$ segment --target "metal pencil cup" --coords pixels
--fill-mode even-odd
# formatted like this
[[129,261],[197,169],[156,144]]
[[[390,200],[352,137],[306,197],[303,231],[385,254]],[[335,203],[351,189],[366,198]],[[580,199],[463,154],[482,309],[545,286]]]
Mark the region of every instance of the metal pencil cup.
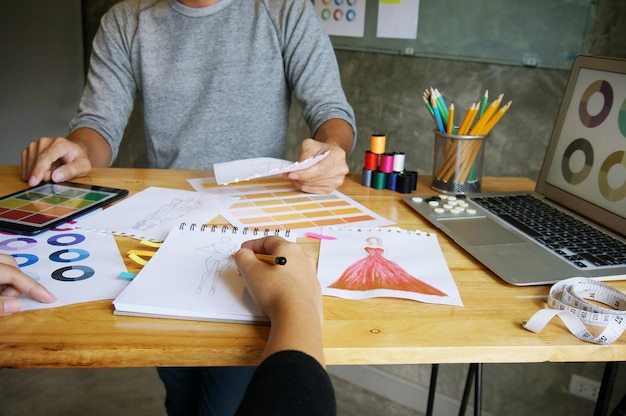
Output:
[[435,130],[435,144],[434,148],[432,189],[448,194],[458,194],[475,193],[481,191],[484,148],[484,141],[487,136],[454,135]]

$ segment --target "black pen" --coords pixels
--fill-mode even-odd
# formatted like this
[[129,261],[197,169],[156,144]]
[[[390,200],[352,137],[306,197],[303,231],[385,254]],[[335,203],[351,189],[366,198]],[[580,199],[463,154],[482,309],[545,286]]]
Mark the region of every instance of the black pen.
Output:
[[260,260],[265,262],[269,264],[284,265],[287,263],[287,259],[285,257],[266,254],[255,253],[255,256]]

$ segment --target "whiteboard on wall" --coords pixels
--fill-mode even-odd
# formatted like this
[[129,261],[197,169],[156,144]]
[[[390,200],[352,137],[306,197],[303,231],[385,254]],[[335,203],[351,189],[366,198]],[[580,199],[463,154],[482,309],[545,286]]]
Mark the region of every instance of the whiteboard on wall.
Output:
[[[417,0],[314,0],[321,18],[321,4],[326,8],[324,19],[334,24],[341,23],[347,31],[352,23],[362,25],[362,36],[348,36],[330,35],[335,49],[344,49],[494,63],[533,66],[545,68],[569,69],[576,54],[588,52],[588,42],[594,11],[593,0],[419,0],[417,34],[414,39],[384,38],[377,35],[381,30],[380,24],[395,25],[405,19],[389,19],[384,23],[379,23],[379,13],[382,5],[385,14],[389,8],[407,6],[407,2]],[[350,7],[355,10],[355,14],[349,14]],[[353,20],[347,22],[346,15]],[[357,14],[360,9],[365,15]]]

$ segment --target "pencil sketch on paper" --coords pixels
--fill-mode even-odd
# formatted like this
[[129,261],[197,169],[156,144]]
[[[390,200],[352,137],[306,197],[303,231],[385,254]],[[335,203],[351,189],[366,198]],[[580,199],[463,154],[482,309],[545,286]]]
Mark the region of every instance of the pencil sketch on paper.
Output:
[[204,261],[205,269],[195,293],[200,295],[203,291],[207,280],[211,279],[211,284],[208,293],[210,295],[215,295],[217,285],[221,279],[224,272],[233,266],[232,254],[237,250],[238,246],[232,242],[230,237],[226,236],[221,238],[219,242],[214,243],[195,249],[208,254]]
[[200,207],[202,203],[201,200],[192,198],[183,199],[175,198],[168,203],[160,207],[137,222],[132,228],[137,230],[144,231],[167,224],[173,221],[181,218],[186,214]]
[[348,267],[335,282],[327,287],[331,288],[358,291],[364,291],[378,289],[386,289],[415,292],[422,294],[446,297],[446,293],[422,281],[408,273],[398,264],[384,257],[385,248],[381,238],[377,236],[368,236],[366,240],[366,245],[362,247],[364,257]]

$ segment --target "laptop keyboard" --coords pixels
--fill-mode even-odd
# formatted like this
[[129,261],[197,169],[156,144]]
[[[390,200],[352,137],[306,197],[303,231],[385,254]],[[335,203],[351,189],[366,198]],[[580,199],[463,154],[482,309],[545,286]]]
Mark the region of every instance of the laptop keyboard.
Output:
[[501,196],[473,197],[472,201],[535,240],[542,245],[556,253],[580,268],[614,266],[626,265],[626,244],[608,235],[530,195],[516,195],[514,196]]

